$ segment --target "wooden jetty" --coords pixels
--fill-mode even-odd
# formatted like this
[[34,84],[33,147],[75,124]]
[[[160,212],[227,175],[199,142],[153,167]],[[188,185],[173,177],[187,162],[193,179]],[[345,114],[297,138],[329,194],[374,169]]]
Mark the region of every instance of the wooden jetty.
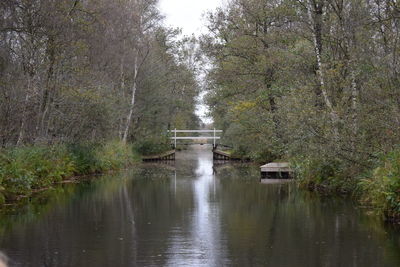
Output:
[[161,161],[175,160],[175,150],[171,150],[164,153],[156,155],[148,156],[141,157],[144,162]]
[[261,178],[264,179],[264,178],[269,179],[288,179],[292,178],[292,170],[287,162],[273,162],[264,165],[260,167],[261,169]]
[[241,160],[240,158],[234,157],[230,154],[226,152],[215,149],[213,149],[213,159],[216,160]]

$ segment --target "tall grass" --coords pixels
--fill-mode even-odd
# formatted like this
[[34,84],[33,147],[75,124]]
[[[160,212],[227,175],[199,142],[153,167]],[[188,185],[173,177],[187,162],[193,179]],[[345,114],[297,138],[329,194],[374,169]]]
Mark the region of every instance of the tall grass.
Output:
[[138,156],[133,150],[131,145],[126,145],[117,141],[101,144],[82,144],[47,146],[40,146],[18,147],[0,151],[0,203],[5,201],[14,199],[20,195],[28,195],[37,189],[48,187],[56,183],[75,175],[84,175],[114,169],[120,169],[138,160]]
[[348,193],[353,191],[356,187],[357,180],[353,176],[353,169],[349,166],[344,165],[341,161],[333,159],[319,158],[300,158],[296,159],[292,159],[291,164],[294,169],[299,185],[306,188],[327,193]]
[[397,149],[382,157],[382,158],[379,162],[377,167],[367,175],[368,178],[362,179],[359,183],[359,189],[361,196],[361,201],[365,204],[369,205],[385,216],[388,220],[400,220],[400,149]]
[[385,219],[395,221],[400,221],[400,149],[396,149],[382,157],[372,165],[372,167],[364,173],[360,173],[358,169],[351,166],[347,166],[339,161],[322,158],[303,158],[292,161],[291,165],[295,169],[297,181],[300,186],[313,190],[321,191],[331,193],[339,192],[340,193],[352,193],[361,203],[374,209],[377,213],[382,215]]

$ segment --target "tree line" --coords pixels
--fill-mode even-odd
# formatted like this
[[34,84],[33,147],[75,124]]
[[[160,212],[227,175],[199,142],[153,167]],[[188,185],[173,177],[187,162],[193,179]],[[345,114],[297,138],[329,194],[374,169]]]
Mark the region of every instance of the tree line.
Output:
[[[337,185],[343,189],[358,182],[361,174],[376,168],[383,157],[398,149],[400,138],[400,78],[399,36],[400,2],[393,0],[231,0],[228,5],[208,14],[208,27],[211,34],[204,35],[201,40],[203,53],[211,62],[212,67],[208,75],[208,101],[215,123],[226,132],[224,141],[235,148],[237,153],[262,161],[281,159],[291,160],[308,184]],[[400,172],[392,167],[396,178],[386,180],[398,189]],[[392,190],[394,202],[399,202],[400,196]],[[391,166],[399,166],[399,161],[391,161]]]
[[199,122],[194,114],[196,97],[199,90],[198,82],[195,75],[196,65],[192,63],[194,42],[190,37],[179,41],[176,37],[180,31],[162,26],[162,17],[157,8],[157,0],[120,0],[116,1],[96,0],[2,0],[0,6],[0,141],[2,147],[27,144],[47,144],[51,143],[96,141],[119,139],[124,142],[137,140],[147,136],[157,136],[173,125],[177,127],[193,127]]

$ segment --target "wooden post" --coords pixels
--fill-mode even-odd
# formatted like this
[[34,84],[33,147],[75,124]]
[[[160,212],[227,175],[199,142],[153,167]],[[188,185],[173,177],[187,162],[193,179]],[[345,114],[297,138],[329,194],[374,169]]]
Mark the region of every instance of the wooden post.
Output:
[[213,143],[214,150],[216,147],[216,138],[215,140],[216,134],[216,130],[214,127],[214,133],[213,131],[214,137],[213,141],[214,139],[214,145]]
[[175,130],[175,134],[174,132],[175,137],[174,144],[174,149],[176,149],[176,142],[177,144],[176,136],[177,132],[176,131],[176,127]]

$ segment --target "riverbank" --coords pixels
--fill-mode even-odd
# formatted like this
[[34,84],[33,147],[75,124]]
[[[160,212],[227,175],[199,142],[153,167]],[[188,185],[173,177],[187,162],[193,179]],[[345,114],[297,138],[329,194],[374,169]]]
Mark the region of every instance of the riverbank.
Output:
[[326,161],[319,159],[312,160],[308,159],[299,161],[292,160],[292,164],[295,170],[298,184],[303,188],[321,193],[327,195],[350,195],[363,206],[371,210],[385,220],[394,223],[400,223],[400,149],[396,149],[385,155],[380,155],[374,160],[368,161],[369,167],[363,167],[351,165],[345,165],[339,161]]
[[[259,164],[276,161],[289,161],[294,170],[297,184],[304,189],[328,196],[344,195],[349,196],[354,200],[358,202],[360,206],[369,210],[376,215],[381,216],[383,220],[393,223],[400,224],[400,148],[397,148],[386,154],[376,154],[361,164],[356,161],[350,162],[339,158],[317,157],[312,157],[298,154],[293,156],[280,157],[271,153],[257,153],[252,154],[248,152],[241,153],[242,157],[246,157]],[[234,151],[230,153],[240,154],[240,151]]]
[[75,177],[81,177],[87,175],[125,168],[140,160],[140,156],[136,149],[131,145],[116,141],[101,144],[67,144],[48,146],[28,146],[5,149],[0,152],[0,204],[12,202],[40,191],[60,183],[66,182]]
[[269,185],[259,184],[259,166],[250,164],[230,164],[215,166],[210,146],[193,146],[177,153],[177,159],[173,168],[165,164],[134,164],[133,168],[97,178],[90,182],[56,188],[45,192],[48,197],[42,201],[37,196],[24,207],[3,214],[0,218],[1,247],[13,261],[14,265],[25,266],[30,265],[39,266],[45,264],[53,266],[60,262],[66,262],[71,266],[101,265],[105,262],[113,262],[116,266],[149,265],[164,265],[177,266],[186,264],[212,266],[234,265],[247,266],[262,266],[266,264],[273,266],[339,266],[349,262],[359,266],[398,266],[400,256],[398,240],[399,232],[393,227],[387,227],[373,216],[368,216],[346,199],[320,197],[316,194],[301,190],[293,183]]

